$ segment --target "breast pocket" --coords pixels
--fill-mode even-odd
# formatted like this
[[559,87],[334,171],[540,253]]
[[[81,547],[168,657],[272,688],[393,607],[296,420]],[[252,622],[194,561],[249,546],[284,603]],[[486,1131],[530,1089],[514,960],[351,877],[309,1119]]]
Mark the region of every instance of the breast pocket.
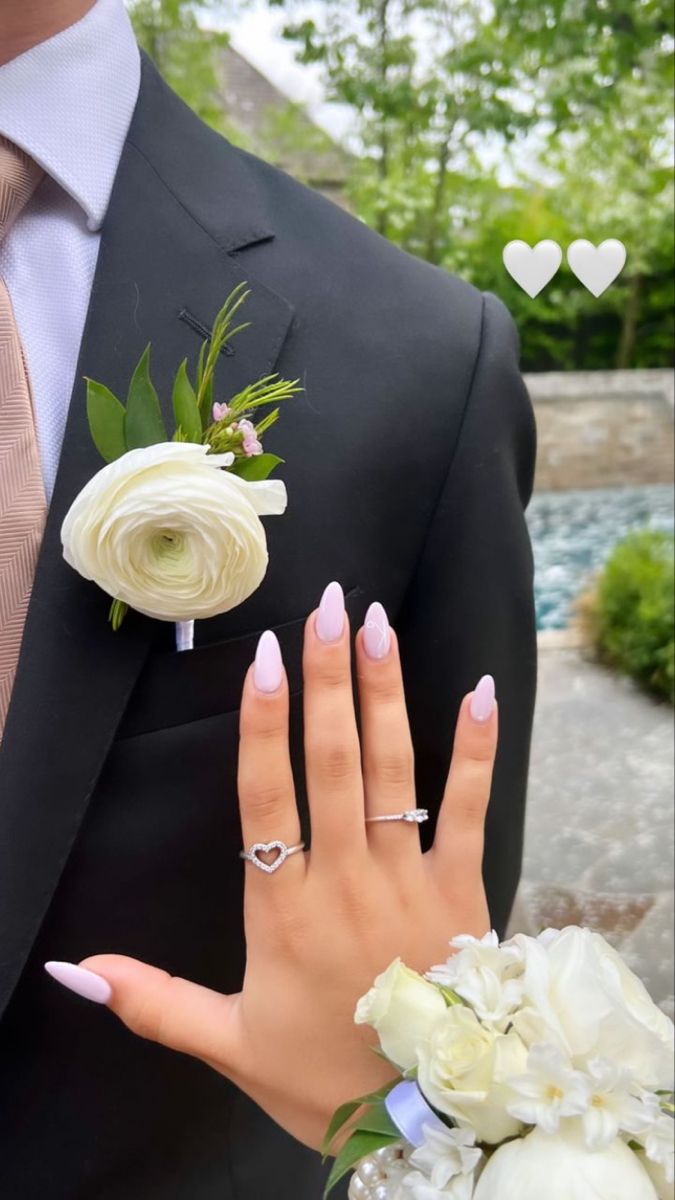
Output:
[[[253,659],[262,628],[233,637],[201,646],[191,651],[154,653],[149,658],[137,684],[118,730],[117,738],[126,738],[239,710],[246,671]],[[291,621],[268,626],[278,637],[292,695],[302,690],[302,649],[307,616],[303,615]],[[345,593],[345,603],[353,635],[364,614],[363,590],[355,585]]]

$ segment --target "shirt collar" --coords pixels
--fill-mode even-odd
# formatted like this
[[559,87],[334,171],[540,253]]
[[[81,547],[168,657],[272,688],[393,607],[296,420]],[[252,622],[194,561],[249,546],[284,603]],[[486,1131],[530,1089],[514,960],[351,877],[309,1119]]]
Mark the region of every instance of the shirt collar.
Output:
[[0,67],[0,132],[30,154],[83,208],[90,231],[99,230],[105,217],[118,165],[138,96],[140,81],[140,53],[122,0],[99,0],[80,21]]

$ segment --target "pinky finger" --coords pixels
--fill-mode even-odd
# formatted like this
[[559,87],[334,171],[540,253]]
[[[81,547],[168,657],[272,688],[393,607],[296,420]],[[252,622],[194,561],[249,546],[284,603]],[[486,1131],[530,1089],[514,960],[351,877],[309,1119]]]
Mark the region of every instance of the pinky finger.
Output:
[[451,877],[481,875],[485,822],[490,796],[498,736],[498,713],[494,695],[494,680],[488,675],[482,677],[473,692],[464,697],[460,709],[455,734],[453,753],[431,854],[445,876],[450,871]]

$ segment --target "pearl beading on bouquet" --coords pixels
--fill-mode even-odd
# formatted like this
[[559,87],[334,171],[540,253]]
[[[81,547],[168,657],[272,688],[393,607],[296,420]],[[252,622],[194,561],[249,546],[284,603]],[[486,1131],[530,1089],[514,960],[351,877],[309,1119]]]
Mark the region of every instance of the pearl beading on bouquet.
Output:
[[394,1200],[403,1177],[410,1169],[403,1146],[398,1143],[381,1148],[362,1160],[350,1181],[348,1200]]

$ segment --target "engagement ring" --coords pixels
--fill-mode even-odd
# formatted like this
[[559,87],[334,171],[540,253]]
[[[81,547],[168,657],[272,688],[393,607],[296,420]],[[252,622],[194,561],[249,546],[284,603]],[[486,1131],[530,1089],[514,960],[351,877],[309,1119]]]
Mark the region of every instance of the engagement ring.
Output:
[[429,819],[428,809],[418,808],[399,813],[366,817],[366,822],[379,822],[402,821],[409,823],[413,823],[420,824]]

